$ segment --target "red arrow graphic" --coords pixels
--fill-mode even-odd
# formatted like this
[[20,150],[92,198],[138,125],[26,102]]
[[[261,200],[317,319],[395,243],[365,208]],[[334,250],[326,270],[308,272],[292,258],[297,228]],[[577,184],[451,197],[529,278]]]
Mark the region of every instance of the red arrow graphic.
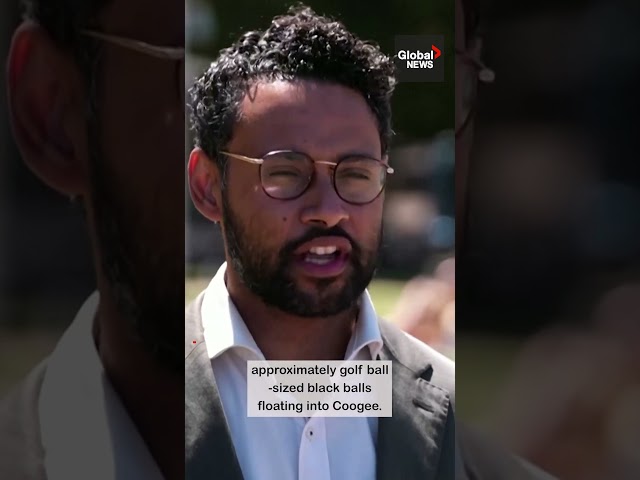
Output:
[[441,56],[441,51],[434,45],[432,45],[432,50],[435,52],[434,59],[436,59]]

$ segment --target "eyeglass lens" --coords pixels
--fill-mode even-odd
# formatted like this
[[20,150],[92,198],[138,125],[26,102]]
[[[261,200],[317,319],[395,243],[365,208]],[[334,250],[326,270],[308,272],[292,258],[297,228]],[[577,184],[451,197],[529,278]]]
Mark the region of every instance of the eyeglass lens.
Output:
[[[261,179],[263,188],[269,196],[279,199],[290,199],[301,195],[307,188],[311,182],[315,171],[315,165],[312,159],[303,154],[295,152],[275,152],[264,157],[261,167]],[[333,171],[334,186],[338,195],[347,202],[359,204],[371,202],[380,194],[384,186],[386,177],[386,166],[374,159],[356,156],[346,158],[340,161]]]

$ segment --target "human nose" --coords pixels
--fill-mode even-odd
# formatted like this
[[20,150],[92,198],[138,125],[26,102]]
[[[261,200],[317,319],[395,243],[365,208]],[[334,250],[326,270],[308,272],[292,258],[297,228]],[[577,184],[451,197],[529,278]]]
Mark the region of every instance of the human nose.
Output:
[[334,187],[333,177],[331,173],[317,172],[307,193],[308,202],[302,212],[301,219],[303,223],[308,224],[320,225],[325,228],[330,228],[339,224],[349,218],[349,214],[345,207],[345,203],[338,195]]

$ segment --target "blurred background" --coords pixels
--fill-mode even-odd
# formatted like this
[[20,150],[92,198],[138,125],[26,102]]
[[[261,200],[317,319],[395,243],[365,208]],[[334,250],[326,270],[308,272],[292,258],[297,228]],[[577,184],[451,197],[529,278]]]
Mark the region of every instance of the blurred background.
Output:
[[[387,184],[385,217],[385,242],[379,270],[370,291],[379,313],[409,329],[429,324],[421,336],[450,356],[454,356],[453,277],[446,260],[453,255],[455,231],[454,196],[454,67],[453,48],[454,4],[452,0],[397,2],[378,0],[363,3],[328,0],[312,0],[306,3],[318,13],[336,17],[361,38],[376,41],[387,55],[394,55],[394,36],[402,34],[444,34],[445,83],[406,83],[398,86],[393,99],[393,128],[395,132],[390,154],[390,163],[396,171]],[[285,13],[291,2],[238,0],[230,1],[188,0],[186,4],[187,64],[187,87],[205,70],[221,49],[226,47],[246,31],[267,28],[273,16]],[[224,259],[221,232],[196,211],[187,193],[185,200],[186,234],[186,301],[193,299],[208,283]],[[427,293],[433,297],[428,303],[434,311],[425,308]],[[186,156],[192,144],[187,130]]]
[[563,479],[640,478],[637,446],[640,439],[640,287],[640,163],[638,159],[640,52],[640,4],[618,0],[509,2],[505,0],[479,0],[484,62],[496,72],[495,83],[479,86],[469,196],[470,210],[466,248],[457,255],[458,296],[456,377],[459,418],[492,429],[512,448]]
[[0,3],[0,58],[3,68],[0,77],[0,396],[39,361],[52,350],[61,333],[72,321],[79,308],[95,286],[95,282],[88,241],[81,207],[45,186],[33,175],[20,158],[12,138],[7,111],[5,64],[12,34],[20,19],[17,0]]

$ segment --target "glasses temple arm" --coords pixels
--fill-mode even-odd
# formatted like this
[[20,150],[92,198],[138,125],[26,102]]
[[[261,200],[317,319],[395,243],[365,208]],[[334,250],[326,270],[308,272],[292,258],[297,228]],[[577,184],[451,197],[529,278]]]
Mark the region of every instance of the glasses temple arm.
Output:
[[242,155],[229,153],[224,151],[222,151],[218,152],[226,156],[237,159],[247,162],[255,164],[261,164],[263,163],[263,159],[258,159],[245,156]]

